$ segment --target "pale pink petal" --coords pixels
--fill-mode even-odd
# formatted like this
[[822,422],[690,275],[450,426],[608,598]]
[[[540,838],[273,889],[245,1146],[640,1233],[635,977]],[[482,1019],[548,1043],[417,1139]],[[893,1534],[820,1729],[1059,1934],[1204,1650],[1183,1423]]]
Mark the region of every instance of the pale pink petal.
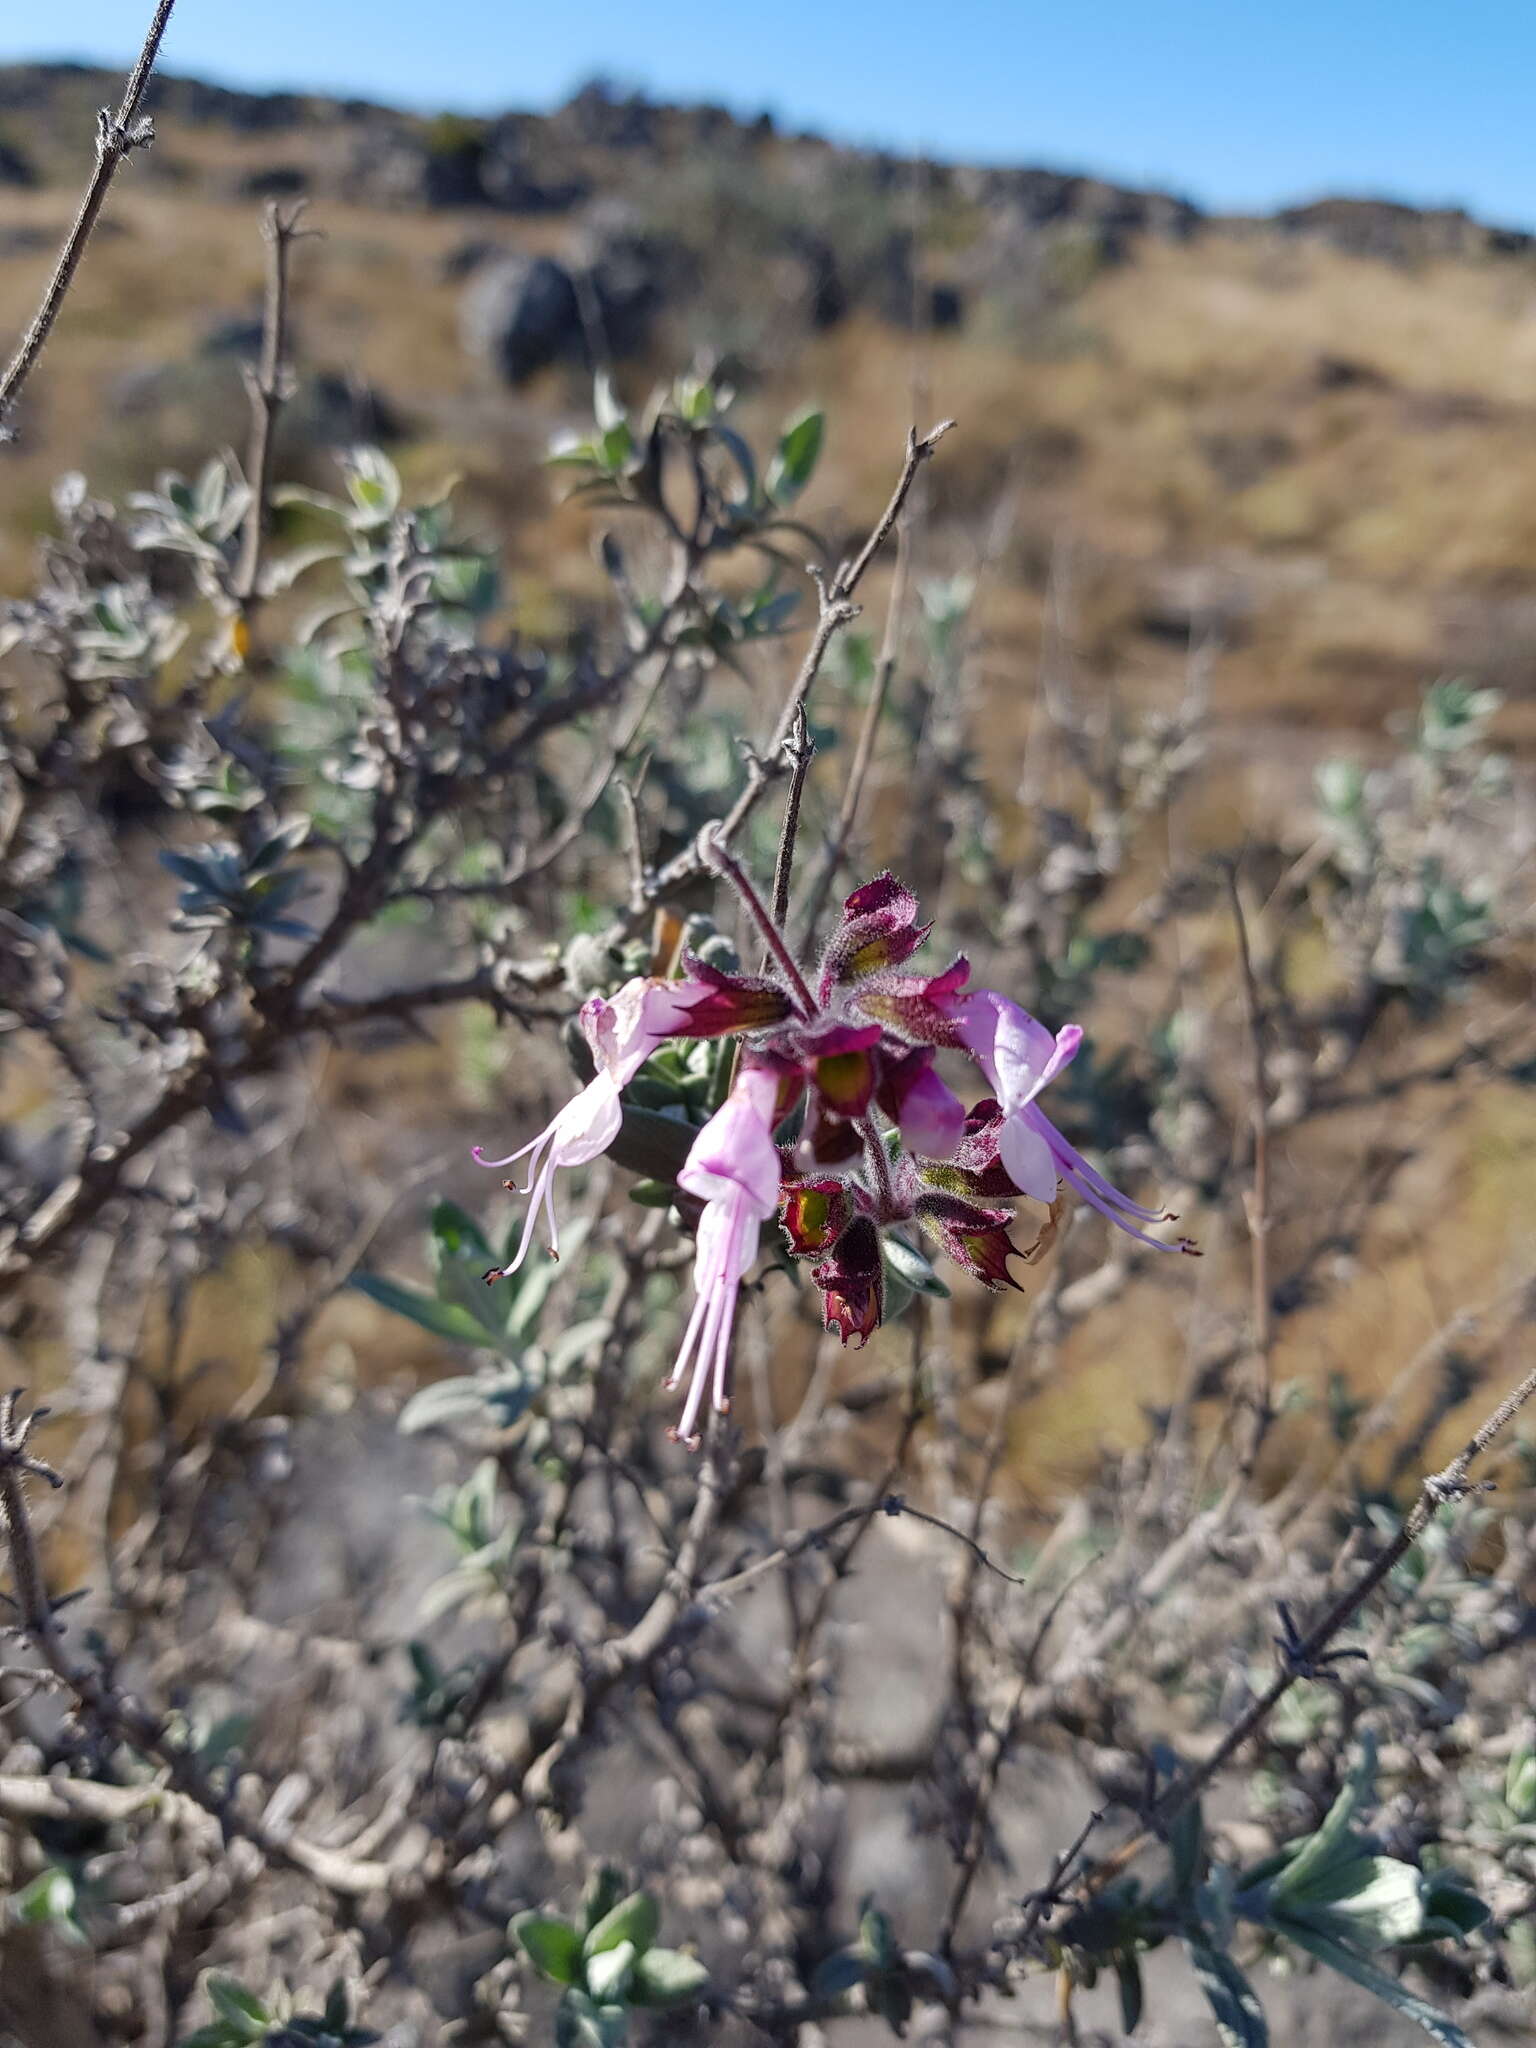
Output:
[[980,990],[959,998],[952,1007],[964,1043],[974,1056],[1006,1107],[1024,1093],[1052,1056],[1056,1044],[1049,1032],[1029,1013],[995,991]]
[[954,1157],[964,1133],[966,1114],[963,1103],[930,1066],[907,1089],[901,1101],[899,1125],[904,1144],[914,1153],[935,1161],[946,1161]]
[[604,1152],[618,1134],[622,1123],[622,1109],[617,1088],[607,1075],[600,1074],[573,1098],[559,1113],[551,1127],[553,1139],[552,1159],[554,1166],[565,1167],[587,1164]]
[[1055,1040],[1048,1056],[1023,1095],[1012,1099],[1004,1098],[1005,1106],[1011,1110],[1026,1107],[1075,1058],[1081,1044],[1083,1033],[1080,1027],[1073,1023],[1064,1027]]
[[552,1184],[557,1163],[552,1152],[530,1184],[531,1197],[516,1255],[500,1271],[500,1277],[508,1277],[518,1271],[526,1259],[533,1237],[541,1206],[545,1209],[549,1220],[552,1252],[556,1250]]
[[766,1218],[777,1209],[780,1190],[780,1159],[770,1131],[755,1104],[735,1091],[698,1134],[678,1178],[679,1186],[709,1203],[726,1198],[731,1190],[740,1190],[757,1217]]
[[760,1223],[744,1190],[732,1184],[720,1198],[709,1202],[700,1221],[694,1271],[695,1303],[667,1386],[674,1387],[691,1367],[693,1378],[674,1434],[685,1443],[695,1440],[699,1414],[712,1385],[714,1406],[723,1413],[728,1408],[730,1352],[740,1283],[756,1258],[760,1239]]
[[581,1027],[598,1066],[619,1088],[626,1087],[649,1057],[670,1037],[686,1032],[689,1008],[710,993],[702,984],[637,976],[618,990],[611,999],[591,998],[581,1011]]
[[1000,1133],[999,1153],[1004,1168],[1016,1187],[1031,1198],[1048,1204],[1055,1199],[1058,1177],[1051,1149],[1041,1132],[1021,1117],[1011,1116],[1005,1120]]

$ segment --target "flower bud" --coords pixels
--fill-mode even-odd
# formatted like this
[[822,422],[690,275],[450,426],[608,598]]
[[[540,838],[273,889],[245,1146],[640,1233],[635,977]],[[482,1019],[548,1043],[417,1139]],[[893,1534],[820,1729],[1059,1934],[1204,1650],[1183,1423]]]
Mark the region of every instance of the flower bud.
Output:
[[839,1236],[831,1257],[813,1270],[813,1278],[823,1293],[825,1328],[837,1330],[844,1345],[856,1335],[861,1349],[883,1318],[883,1268],[879,1233],[870,1217],[858,1216]]

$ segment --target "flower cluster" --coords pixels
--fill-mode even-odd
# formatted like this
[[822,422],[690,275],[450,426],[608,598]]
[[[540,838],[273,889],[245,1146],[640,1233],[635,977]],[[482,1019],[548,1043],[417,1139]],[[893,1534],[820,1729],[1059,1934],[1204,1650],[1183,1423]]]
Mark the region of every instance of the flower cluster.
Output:
[[[1038,1100],[1078,1053],[1083,1032],[1072,1024],[1053,1034],[1020,1006],[992,990],[968,990],[969,966],[962,957],[933,977],[906,971],[928,934],[913,896],[887,873],[854,892],[811,980],[786,961],[782,979],[730,974],[687,955],[680,980],[640,978],[584,1006],[580,1024],[596,1066],[595,1076],[529,1145],[490,1166],[529,1159],[527,1220],[515,1258],[485,1277],[492,1282],[523,1264],[542,1208],[553,1253],[558,1246],[552,1179],[560,1168],[588,1163],[612,1143],[622,1124],[621,1092],[667,1040],[736,1037],[741,1048],[729,1095],[695,1137],[676,1184],[700,1205],[692,1309],[669,1385],[692,1375],[675,1435],[695,1446],[706,1397],[723,1413],[729,1406],[731,1345],[739,1288],[758,1255],[762,1228],[776,1214],[791,1256],[811,1261],[828,1328],[862,1345],[882,1320],[885,1304],[885,1231],[927,1229],[948,1257],[989,1288],[1016,1286],[1008,1261],[1033,1256],[1012,1240],[1013,1203],[1020,1195],[1054,1208],[1062,1182],[1130,1235],[1159,1250],[1195,1251],[1191,1241],[1152,1235],[1172,1215],[1137,1203],[1111,1185],[1060,1133]],[[936,1057],[945,1048],[970,1056],[993,1092],[968,1109],[937,1070]]]

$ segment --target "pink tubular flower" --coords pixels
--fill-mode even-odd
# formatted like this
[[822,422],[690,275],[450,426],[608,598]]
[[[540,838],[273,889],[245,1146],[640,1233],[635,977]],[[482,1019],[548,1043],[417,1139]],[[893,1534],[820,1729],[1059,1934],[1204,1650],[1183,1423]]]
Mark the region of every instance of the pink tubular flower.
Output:
[[715,1410],[728,1413],[730,1350],[740,1283],[756,1258],[762,1223],[778,1209],[780,1193],[780,1158],[772,1137],[782,1077],[774,1067],[745,1063],[727,1101],[698,1134],[677,1180],[680,1187],[706,1202],[698,1230],[694,1276],[696,1300],[667,1386],[675,1388],[691,1365],[693,1375],[683,1412],[672,1434],[694,1449],[698,1444],[697,1420],[711,1381]]
[[581,1008],[580,1024],[597,1066],[595,1078],[564,1106],[540,1134],[523,1147],[502,1159],[486,1159],[477,1146],[473,1157],[486,1168],[511,1165],[531,1155],[528,1185],[520,1191],[532,1197],[517,1254],[507,1266],[492,1269],[485,1276],[488,1283],[516,1272],[526,1258],[541,1205],[547,1216],[551,1255],[558,1257],[558,1234],[552,1182],[558,1169],[587,1164],[607,1149],[619,1131],[622,1119],[620,1093],[658,1046],[675,1033],[687,1035],[689,1006],[710,997],[712,991],[700,984],[641,978],[628,982],[609,1000],[594,996]]
[[1001,1164],[1018,1190],[1046,1204],[1054,1200],[1058,1179],[1065,1179],[1083,1199],[1123,1231],[1158,1250],[1196,1251],[1189,1239],[1169,1241],[1152,1237],[1142,1225],[1173,1220],[1167,1212],[1139,1205],[1111,1185],[1065,1139],[1035,1102],[1041,1091],[1076,1057],[1083,1035],[1079,1026],[1067,1025],[1055,1037],[1029,1013],[996,992],[983,990],[954,999],[950,1009],[963,1039],[995,1089],[1004,1116],[997,1140]]

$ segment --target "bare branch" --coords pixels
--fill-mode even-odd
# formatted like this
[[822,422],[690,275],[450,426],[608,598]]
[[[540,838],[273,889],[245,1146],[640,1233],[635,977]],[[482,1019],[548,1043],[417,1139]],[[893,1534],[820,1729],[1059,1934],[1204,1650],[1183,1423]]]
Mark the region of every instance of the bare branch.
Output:
[[105,108],[98,115],[96,164],[72,227],[67,236],[37,312],[8,367],[0,378],[0,443],[11,437],[8,421],[27,380],[42,355],[119,168],[134,149],[147,148],[155,138],[151,122],[140,118],[139,110],[176,0],[158,0],[154,18],[115,115]]
[[275,201],[267,206],[262,232],[268,247],[268,268],[260,359],[255,369],[245,371],[253,418],[246,470],[251,497],[234,578],[234,594],[240,605],[242,620],[248,625],[261,596],[262,551],[269,522],[276,431],[280,415],[293,390],[288,341],[289,269],[292,245],[304,236],[300,226],[305,208],[302,200],[287,210]]

